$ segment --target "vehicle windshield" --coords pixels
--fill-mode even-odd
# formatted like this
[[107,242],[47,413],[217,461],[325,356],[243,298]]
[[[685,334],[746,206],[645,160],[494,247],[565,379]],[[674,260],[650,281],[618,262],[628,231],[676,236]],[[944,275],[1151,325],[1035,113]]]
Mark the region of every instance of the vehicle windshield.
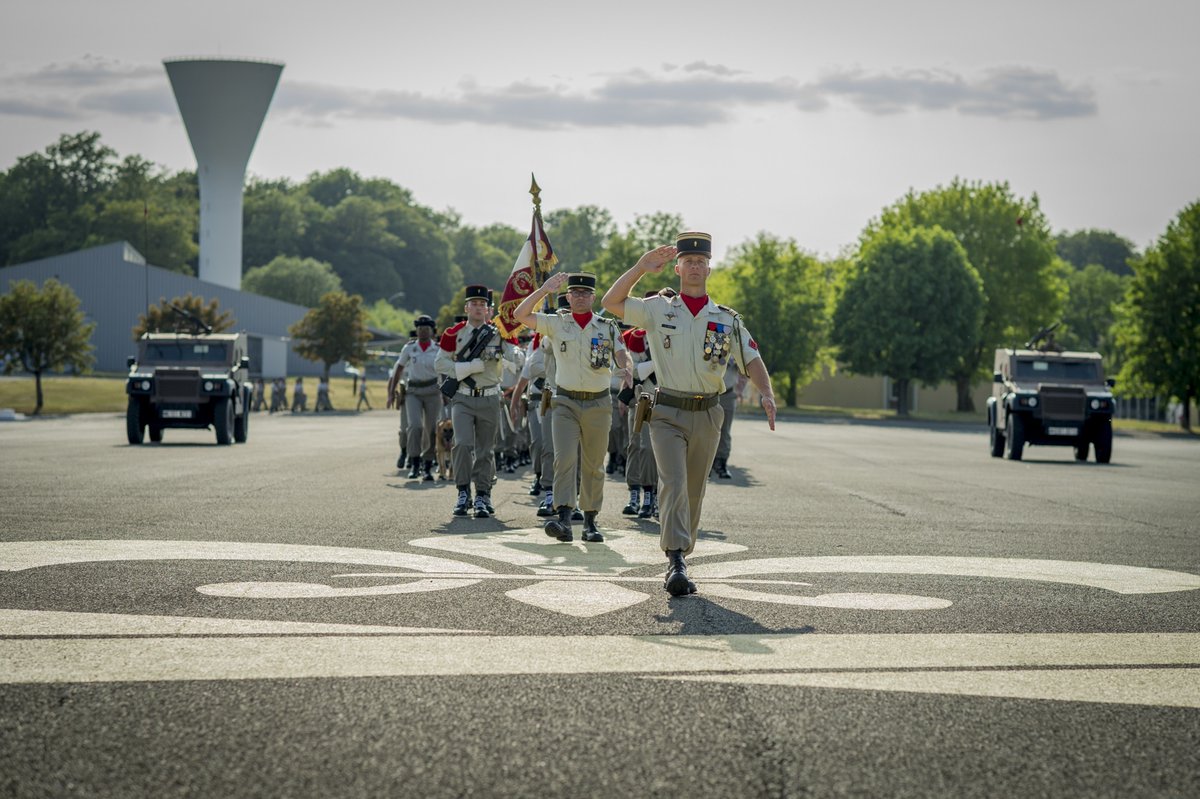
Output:
[[227,364],[227,344],[223,343],[184,341],[158,341],[146,343],[144,363],[160,362],[171,363],[192,363]]
[[1046,359],[1018,360],[1016,367],[1016,378],[1043,381],[1050,380],[1085,381],[1099,381],[1098,364],[1090,361],[1083,362]]

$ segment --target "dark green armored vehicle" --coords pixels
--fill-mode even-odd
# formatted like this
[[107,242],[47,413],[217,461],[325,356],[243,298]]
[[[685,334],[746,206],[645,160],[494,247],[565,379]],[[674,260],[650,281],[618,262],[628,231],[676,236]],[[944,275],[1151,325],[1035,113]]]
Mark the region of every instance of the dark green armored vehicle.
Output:
[[141,444],[148,429],[151,442],[160,442],[165,428],[213,428],[217,444],[245,443],[248,435],[251,389],[249,381],[249,363],[246,334],[207,334],[145,333],[138,342],[138,355],[130,358],[126,389],[129,398],[126,417],[127,435],[130,444]]
[[1049,344],[1039,347],[1037,337],[1021,349],[996,349],[993,394],[987,401],[991,456],[1020,460],[1027,445],[1071,446],[1078,461],[1086,461],[1091,447],[1097,463],[1110,463],[1112,449],[1113,380],[1105,380],[1100,353],[1063,351],[1049,339]]

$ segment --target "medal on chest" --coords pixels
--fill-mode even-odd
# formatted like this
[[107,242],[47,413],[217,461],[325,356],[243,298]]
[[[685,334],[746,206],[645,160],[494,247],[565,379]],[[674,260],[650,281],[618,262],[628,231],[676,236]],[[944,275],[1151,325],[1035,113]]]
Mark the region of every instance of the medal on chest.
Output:
[[712,362],[714,366],[719,365],[724,366],[727,361],[731,347],[730,336],[731,326],[713,322],[708,322],[703,345],[704,360]]
[[611,365],[612,343],[608,338],[591,338],[590,359],[591,366],[596,369],[607,368]]

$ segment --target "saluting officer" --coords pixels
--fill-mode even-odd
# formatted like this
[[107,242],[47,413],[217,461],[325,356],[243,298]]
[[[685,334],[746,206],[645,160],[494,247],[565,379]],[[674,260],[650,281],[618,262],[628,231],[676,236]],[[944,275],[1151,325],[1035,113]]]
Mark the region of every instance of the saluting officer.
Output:
[[[774,431],[776,410],[770,379],[757,345],[737,313],[708,299],[706,282],[711,270],[712,239],[707,233],[689,232],[678,235],[676,246],[663,246],[648,252],[609,289],[602,301],[604,307],[630,324],[645,329],[658,383],[649,427],[660,480],[660,543],[668,558],[665,587],[673,597],[695,592],[695,585],[687,576],[685,558],[695,547],[703,497],[719,439],[723,413],[717,400],[724,391],[724,373],[731,357],[760,391],[769,426]],[[657,272],[678,256],[674,270],[680,279],[680,293],[675,297],[629,298],[630,292],[643,275]]]
[[[555,393],[552,402],[551,430],[554,441],[554,470],[553,493],[557,516],[546,523],[545,532],[561,541],[572,541],[571,515],[576,503],[576,472],[581,472],[578,498],[584,517],[582,540],[589,542],[604,541],[595,521],[603,500],[604,462],[612,416],[609,388],[613,366],[626,366],[617,322],[592,313],[597,277],[584,273],[570,274],[558,273],[547,280],[545,284],[524,299],[514,312],[514,319],[541,334],[542,347],[553,348],[555,365]],[[554,293],[566,283],[570,309],[552,314],[536,313],[532,310],[548,294]]]
[[[501,358],[512,357],[513,346],[501,338],[497,329],[488,322],[491,310],[489,302],[490,292],[485,285],[471,285],[466,288],[465,308],[467,320],[446,330],[441,338],[435,363],[438,373],[460,381],[451,400],[451,416],[454,428],[453,471],[459,495],[452,514],[465,517],[471,502],[470,489],[473,482],[475,490],[474,518],[486,518],[495,512],[490,497],[495,481],[495,466],[493,455],[499,421],[500,407]],[[467,361],[458,361],[458,354],[468,355],[478,341],[485,339],[486,344],[478,356]]]
[[[423,476],[423,481],[432,481],[435,450],[435,430],[442,407],[442,396],[438,388],[438,374],[435,367],[439,348],[433,340],[436,329],[436,321],[427,315],[422,315],[415,322],[416,339],[407,343],[401,350],[388,384],[387,395],[387,408],[399,407],[403,416],[407,419],[407,436],[404,446],[405,452],[412,453],[408,477],[413,479]],[[396,389],[403,379],[407,386],[402,400]]]

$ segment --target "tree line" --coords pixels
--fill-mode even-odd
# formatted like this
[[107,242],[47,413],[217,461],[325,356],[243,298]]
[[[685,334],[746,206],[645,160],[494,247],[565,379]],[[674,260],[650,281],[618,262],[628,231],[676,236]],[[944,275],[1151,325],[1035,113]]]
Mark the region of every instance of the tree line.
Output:
[[[954,180],[948,185],[907,193],[867,222],[858,240],[835,258],[820,258],[789,238],[763,233],[734,247],[709,282],[713,298],[736,307],[747,318],[787,405],[795,405],[801,388],[825,367],[892,377],[899,385],[955,383],[959,410],[973,410],[970,387],[990,374],[993,348],[1018,345],[1048,322],[1061,321],[1058,341],[1068,348],[1100,351],[1125,392],[1173,396],[1189,405],[1200,385],[1200,320],[1200,211],[1196,202],[1184,209],[1144,254],[1111,230],[1052,231],[1036,196],[1017,197],[1007,184]],[[250,179],[245,192],[243,289],[334,313],[351,296],[365,324],[403,333],[418,312],[435,314],[443,325],[461,310],[463,285],[477,282],[501,289],[527,232],[508,225],[469,226],[452,210],[436,211],[419,204],[408,190],[390,181],[335,168],[300,181]],[[168,173],[136,155],[119,159],[94,132],[68,135],[0,173],[0,263],[11,264],[123,238],[144,250],[150,263],[193,274],[197,258],[198,186],[194,172]],[[595,272],[601,285],[610,284],[648,249],[672,240],[685,223],[678,214],[656,211],[619,226],[607,210],[590,205],[546,212],[546,229],[566,269]],[[643,290],[672,282],[670,273],[644,280]]]

